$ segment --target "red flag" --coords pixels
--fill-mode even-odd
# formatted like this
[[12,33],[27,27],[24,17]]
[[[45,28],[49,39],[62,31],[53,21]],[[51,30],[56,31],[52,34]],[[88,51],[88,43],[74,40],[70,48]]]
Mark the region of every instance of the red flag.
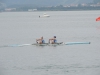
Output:
[[97,20],[95,21],[100,21],[100,17],[99,17],[95,19]]

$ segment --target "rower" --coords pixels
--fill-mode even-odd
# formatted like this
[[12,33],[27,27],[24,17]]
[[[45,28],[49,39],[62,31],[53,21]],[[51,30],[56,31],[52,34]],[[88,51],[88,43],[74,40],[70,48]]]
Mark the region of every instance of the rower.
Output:
[[46,42],[44,41],[43,37],[39,38],[41,39],[36,39],[36,41],[38,44],[42,44]]
[[57,43],[56,36],[52,37],[54,38],[49,39],[49,43],[53,44]]

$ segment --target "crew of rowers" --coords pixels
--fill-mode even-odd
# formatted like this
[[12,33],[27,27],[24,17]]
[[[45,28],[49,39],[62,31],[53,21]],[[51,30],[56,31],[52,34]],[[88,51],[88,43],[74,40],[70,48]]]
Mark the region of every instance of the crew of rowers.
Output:
[[[54,37],[49,39],[49,43],[52,44],[53,44],[57,43],[56,36],[54,36]],[[40,39],[36,39],[36,43],[41,44],[45,43],[44,39],[43,38],[42,36]]]

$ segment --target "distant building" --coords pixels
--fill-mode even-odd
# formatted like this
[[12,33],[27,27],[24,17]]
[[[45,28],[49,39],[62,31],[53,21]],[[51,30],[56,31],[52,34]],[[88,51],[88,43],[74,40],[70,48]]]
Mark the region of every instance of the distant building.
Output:
[[16,8],[6,8],[5,11],[7,12],[16,11]]
[[29,12],[36,11],[38,10],[36,9],[28,9]]
[[70,7],[78,7],[78,4],[71,4]]
[[96,7],[100,7],[100,3],[96,3],[98,4],[92,4],[89,6]]
[[84,7],[87,6],[89,5],[85,3],[84,3],[80,5]]

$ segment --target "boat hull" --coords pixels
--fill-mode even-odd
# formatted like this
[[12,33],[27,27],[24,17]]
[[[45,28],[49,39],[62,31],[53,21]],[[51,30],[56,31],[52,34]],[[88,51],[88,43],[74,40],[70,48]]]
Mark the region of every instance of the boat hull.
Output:
[[63,45],[63,42],[59,42],[61,43],[56,43],[52,44],[48,43],[39,44],[37,43],[32,44],[32,45],[41,46],[52,46]]
[[72,45],[85,44],[90,44],[90,42],[69,42],[65,43],[62,42],[53,44],[47,43],[41,44],[35,43],[31,45],[42,46],[51,46],[64,45]]

